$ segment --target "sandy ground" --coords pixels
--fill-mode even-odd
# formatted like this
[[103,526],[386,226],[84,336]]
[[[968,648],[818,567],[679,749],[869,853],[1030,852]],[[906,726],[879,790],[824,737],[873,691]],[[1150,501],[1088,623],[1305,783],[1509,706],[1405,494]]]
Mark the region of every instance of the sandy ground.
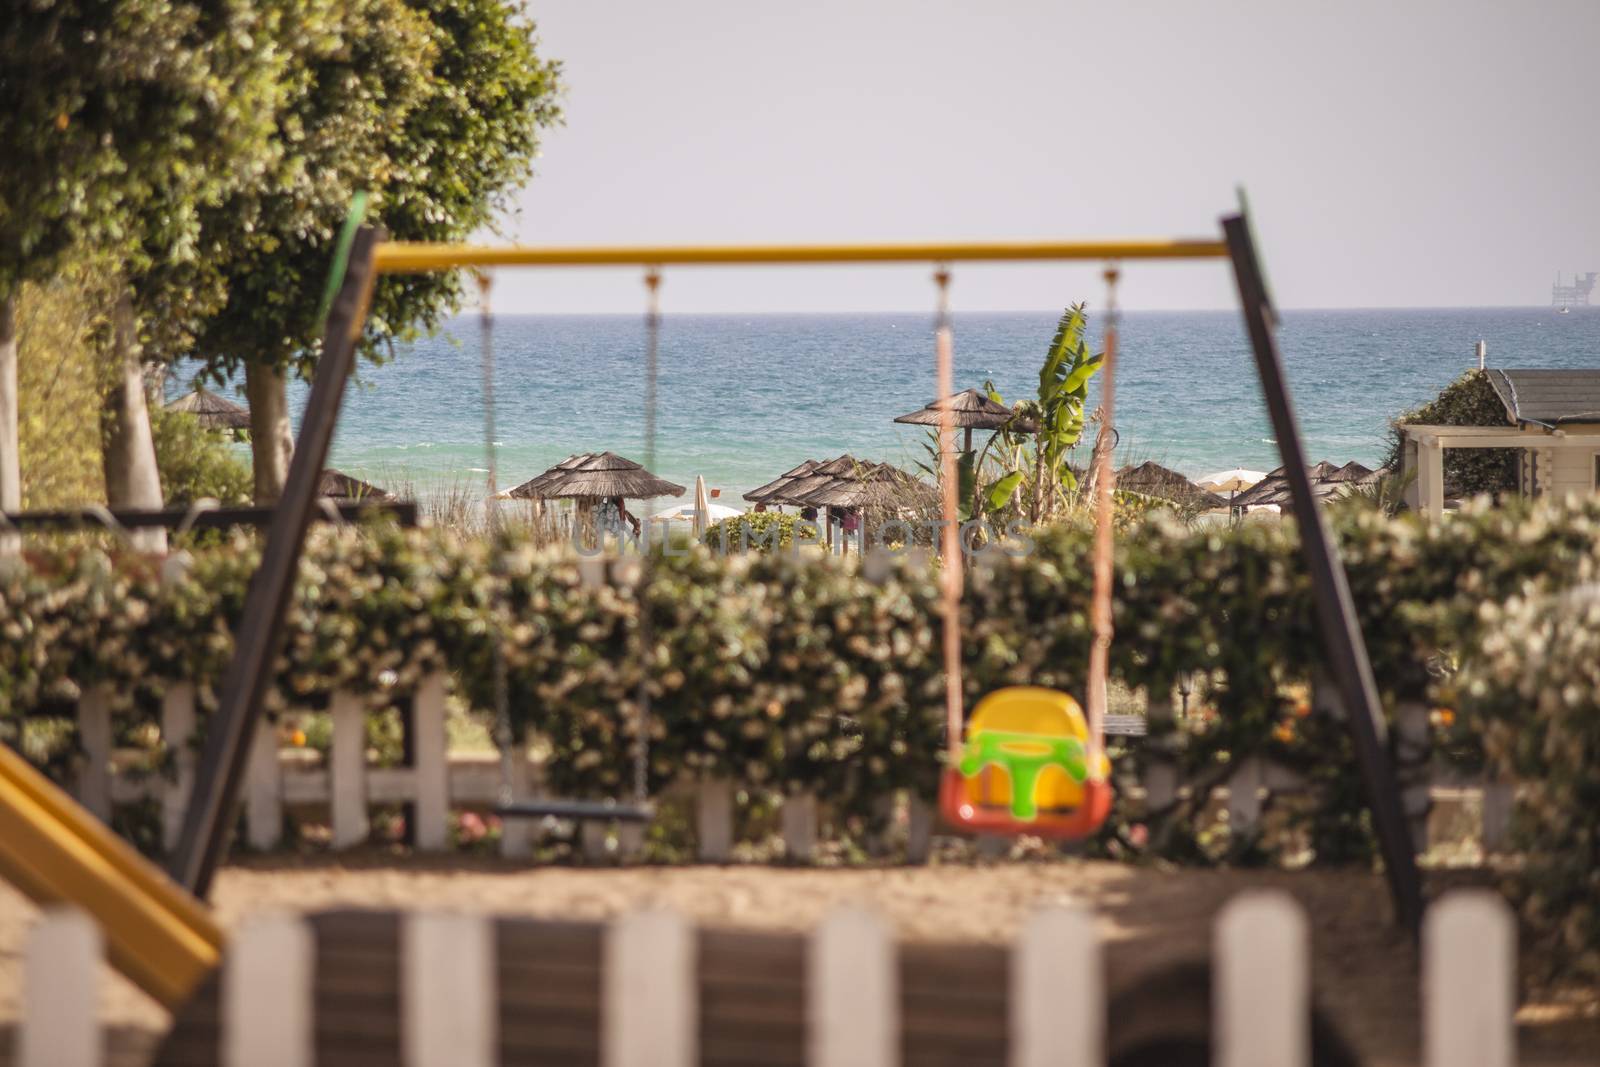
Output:
[[[276,857],[230,866],[218,874],[213,903],[225,926],[264,911],[316,911],[335,907],[430,908],[449,911],[601,919],[645,903],[667,905],[705,924],[786,930],[806,930],[839,903],[864,903],[888,918],[904,940],[1007,942],[1040,903],[1076,901],[1096,911],[1107,943],[1107,965],[1113,992],[1160,965],[1207,956],[1212,917],[1225,900],[1246,889],[1275,888],[1290,892],[1304,904],[1313,922],[1314,986],[1321,1003],[1372,1064],[1414,1064],[1418,1045],[1416,954],[1391,925],[1382,879],[1364,872],[1167,871],[1083,861],[863,869],[791,869],[752,866],[609,869],[562,867],[531,868],[472,857],[433,861],[375,853],[337,860]],[[1584,1009],[1535,1001],[1523,1007],[1520,1043],[1523,1064],[1588,1064],[1600,1062],[1600,1020],[1591,1004]],[[164,1012],[108,969],[102,996],[113,1064],[142,1065],[168,1021]],[[10,1031],[19,1011],[21,945],[35,910],[9,888],[0,887],[0,1027]]]

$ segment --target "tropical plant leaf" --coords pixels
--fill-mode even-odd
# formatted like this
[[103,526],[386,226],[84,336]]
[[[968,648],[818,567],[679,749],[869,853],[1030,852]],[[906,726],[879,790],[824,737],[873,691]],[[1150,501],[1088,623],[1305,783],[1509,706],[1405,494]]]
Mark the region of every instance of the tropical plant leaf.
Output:
[[991,511],[998,511],[1004,509],[1009,503],[1023,481],[1023,473],[1019,471],[1012,471],[990,485],[987,495],[988,506]]

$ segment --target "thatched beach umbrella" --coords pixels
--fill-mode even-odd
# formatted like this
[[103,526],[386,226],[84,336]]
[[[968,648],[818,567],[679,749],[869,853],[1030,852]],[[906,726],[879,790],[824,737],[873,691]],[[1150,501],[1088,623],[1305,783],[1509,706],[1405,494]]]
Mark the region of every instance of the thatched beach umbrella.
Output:
[[971,451],[972,429],[994,430],[1004,427],[1016,432],[1033,433],[1037,428],[1031,419],[1016,417],[1012,410],[995,401],[980,389],[971,388],[949,396],[947,401],[934,400],[922,409],[894,418],[897,423],[938,427],[942,424],[942,412],[948,407],[954,427],[964,430],[964,451]]
[[535,500],[543,499],[547,495],[545,491],[584,462],[595,457],[595,453],[580,453],[572,455],[533,478],[500,494],[503,498]]
[[1195,484],[1178,472],[1148,460],[1136,466],[1124,467],[1116,473],[1116,488],[1144,495],[1173,501],[1184,507],[1199,510],[1210,510],[1227,506],[1227,500]]
[[334,469],[325,469],[319,479],[317,496],[338,500],[355,500],[388,501],[395,499],[394,494],[372,484]]
[[817,461],[806,460],[771,482],[743,494],[743,499],[754,503],[763,504],[771,502],[777,502],[776,498],[787,487],[799,478],[811,474],[818,465]]
[[202,386],[196,385],[195,390],[165,405],[168,411],[188,413],[194,415],[201,426],[210,429],[227,429],[231,430],[248,429],[250,425],[249,412],[244,406],[209,391]]
[[855,472],[835,478],[832,483],[806,494],[803,502],[813,506],[852,509],[891,509],[929,504],[937,498],[936,489],[906,472],[887,464],[865,464]]
[[832,460],[817,461],[809,471],[801,474],[769,496],[770,502],[810,506],[815,506],[810,498],[812,494],[831,486],[840,478],[853,474],[864,465],[851,455],[846,454]]
[[678,496],[685,492],[684,486],[661,479],[635,462],[608,451],[587,456],[540,491],[542,496],[549,499],[607,499],[611,498],[644,499],[665,496]]

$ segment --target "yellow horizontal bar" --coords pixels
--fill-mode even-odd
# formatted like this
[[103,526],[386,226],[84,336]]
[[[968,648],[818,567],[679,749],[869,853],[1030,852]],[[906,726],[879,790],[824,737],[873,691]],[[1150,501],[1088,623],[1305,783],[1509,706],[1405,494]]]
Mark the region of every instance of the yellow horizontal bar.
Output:
[[210,970],[219,964],[224,934],[207,910],[5,745],[0,745],[0,875],[40,905],[67,903],[83,909],[95,919],[105,936],[109,960],[137,985],[171,1010],[181,1005]]
[[896,262],[1035,261],[1226,258],[1229,250],[1223,241],[1212,238],[1183,239],[1124,239],[1057,241],[860,244],[565,247],[494,246],[388,242],[377,245],[375,262],[378,273],[411,273],[466,267],[556,266],[794,264]]

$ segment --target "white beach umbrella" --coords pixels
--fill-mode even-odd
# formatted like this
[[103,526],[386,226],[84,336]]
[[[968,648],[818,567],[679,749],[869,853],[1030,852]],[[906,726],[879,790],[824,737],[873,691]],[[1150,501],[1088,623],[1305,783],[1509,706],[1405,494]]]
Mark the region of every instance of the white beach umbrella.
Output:
[[1196,484],[1214,493],[1237,493],[1252,487],[1267,477],[1267,473],[1240,468],[1236,468],[1207,475],[1197,480]]
[[697,475],[695,480],[694,493],[694,532],[697,538],[703,534],[709,521],[708,516],[710,505],[708,493],[703,475]]

